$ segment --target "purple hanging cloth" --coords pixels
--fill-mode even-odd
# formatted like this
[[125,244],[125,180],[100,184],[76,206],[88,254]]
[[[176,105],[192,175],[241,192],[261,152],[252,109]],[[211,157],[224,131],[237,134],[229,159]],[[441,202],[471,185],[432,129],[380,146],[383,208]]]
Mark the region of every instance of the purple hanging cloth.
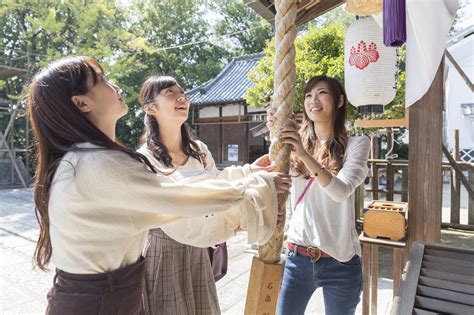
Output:
[[405,4],[405,0],[383,0],[383,36],[384,45],[388,47],[399,47],[403,45],[406,41],[406,19]]

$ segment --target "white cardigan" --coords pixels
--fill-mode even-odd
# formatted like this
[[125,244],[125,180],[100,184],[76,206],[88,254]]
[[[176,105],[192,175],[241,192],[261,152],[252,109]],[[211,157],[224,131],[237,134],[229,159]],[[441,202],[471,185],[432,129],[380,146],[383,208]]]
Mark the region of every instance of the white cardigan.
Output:
[[368,172],[367,162],[370,150],[370,140],[365,136],[349,137],[342,168],[326,187],[321,187],[315,179],[297,207],[293,209],[296,202],[309,181],[300,176],[293,178],[290,199],[291,206],[288,215],[290,219],[287,233],[288,241],[300,245],[317,247],[339,261],[345,262],[351,259],[355,254],[361,255],[361,250],[355,225],[354,200],[354,191],[364,180]]
[[149,229],[159,227],[166,223],[184,219],[190,216],[202,217],[208,214],[227,211],[240,213],[243,226],[248,225],[253,238],[259,241],[268,239],[272,233],[276,222],[276,191],[272,178],[264,172],[256,173],[237,181],[229,182],[207,173],[190,178],[175,181],[168,177],[151,173],[143,164],[120,152],[110,150],[88,143],[80,143],[75,146],[75,150],[67,153],[62,159],[55,174],[51,188],[49,202],[50,235],[52,246],[52,259],[57,268],[72,273],[101,273],[117,269],[135,263],[141,255]]
[[[214,213],[189,220],[183,220],[163,225],[161,228],[168,236],[179,242],[198,247],[210,247],[224,242],[236,234],[236,230],[240,229],[244,229],[248,230],[248,243],[257,243],[262,244],[266,243],[271,235],[262,240],[257,238],[259,226],[253,223],[260,222],[261,225],[267,222],[274,224],[273,218],[268,217],[272,212],[270,211],[258,213],[260,218],[255,218],[249,221],[249,226],[247,226],[247,220],[241,220],[241,214],[239,208],[218,213]],[[205,167],[201,162],[194,158],[190,157],[184,165],[178,166],[174,172],[168,176],[174,181],[178,181],[193,176],[199,176],[205,173],[211,178],[229,180],[229,181],[241,179],[253,173],[248,163],[242,166],[230,166],[220,171],[217,168],[211,153],[206,145],[200,141],[196,141],[202,153],[205,153]],[[172,169],[168,168],[154,157],[153,152],[144,144],[137,150],[148,158],[154,167],[166,173],[170,173]],[[253,212],[248,215],[253,217],[255,213]],[[245,215],[244,219],[249,219]],[[260,217],[260,213],[264,218]]]

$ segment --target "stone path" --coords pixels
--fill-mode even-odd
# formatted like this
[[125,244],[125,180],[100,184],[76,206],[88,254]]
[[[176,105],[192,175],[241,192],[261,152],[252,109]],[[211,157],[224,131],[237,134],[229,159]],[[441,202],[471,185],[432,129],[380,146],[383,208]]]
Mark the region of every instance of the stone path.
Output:
[[[46,306],[46,294],[52,283],[52,272],[43,272],[32,268],[32,258],[38,233],[32,198],[32,189],[5,189],[0,191],[0,314],[43,314]],[[228,241],[229,261],[228,274],[217,283],[217,287],[222,314],[237,315],[243,314],[244,309],[252,257],[256,253],[245,242],[246,236],[243,231]],[[379,314],[388,314],[392,298],[392,282],[389,278],[391,274],[391,252],[380,251],[381,262],[378,297],[378,306]],[[456,244],[460,242],[465,246],[474,247],[474,233],[443,232],[443,240],[447,243]],[[318,290],[310,302],[306,314],[324,314],[324,309],[321,290]],[[358,304],[357,313],[361,314],[361,303]],[[55,270],[52,264],[49,269]]]

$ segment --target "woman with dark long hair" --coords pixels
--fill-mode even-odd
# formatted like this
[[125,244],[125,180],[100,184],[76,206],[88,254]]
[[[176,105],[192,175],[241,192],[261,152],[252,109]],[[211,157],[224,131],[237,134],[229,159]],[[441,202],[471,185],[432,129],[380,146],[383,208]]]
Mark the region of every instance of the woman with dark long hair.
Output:
[[[33,78],[27,97],[28,113],[35,136],[38,153],[34,193],[36,213],[40,226],[40,234],[35,253],[35,262],[44,271],[51,259],[57,268],[53,287],[48,294],[48,314],[135,314],[140,312],[144,277],[144,261],[141,255],[149,229],[192,216],[201,216],[228,211],[234,213],[238,207],[243,225],[256,225],[259,229],[253,232],[256,240],[265,239],[274,225],[276,214],[272,208],[276,201],[276,192],[288,189],[287,178],[279,174],[261,172],[233,182],[210,178],[206,174],[176,182],[163,175],[141,154],[122,146],[116,139],[115,130],[117,120],[127,113],[127,109],[118,87],[106,80],[101,65],[94,59],[87,57],[69,57],[52,63]],[[262,218],[256,224],[254,218]]]
[[[182,222],[151,230],[145,258],[146,271],[145,276],[145,298],[144,309],[146,314],[197,314],[207,315],[220,314],[218,299],[207,247],[226,241],[240,226],[239,216],[228,212],[201,218],[202,222]],[[203,142],[194,139],[187,124],[188,115],[190,104],[181,86],[174,78],[167,76],[151,76],[141,86],[140,101],[146,114],[145,119],[145,131],[142,139],[143,145],[138,151],[147,157],[154,167],[168,173],[170,178],[177,180],[198,175],[206,171],[211,173],[213,177],[231,180],[242,178],[262,169],[258,161],[251,166],[247,164],[241,167],[229,167],[221,171],[217,170],[211,153]],[[192,246],[179,243],[184,238],[193,238]],[[221,251],[226,244],[221,244]]]
[[[292,171],[294,175],[290,198],[291,203],[290,218],[287,234],[288,244],[286,254],[285,268],[278,305],[278,314],[303,314],[314,291],[322,287],[326,314],[354,314],[362,288],[362,272],[360,262],[361,251],[355,226],[354,209],[354,191],[364,180],[368,172],[367,163],[370,147],[369,139],[364,136],[348,136],[345,126],[347,107],[347,98],[343,87],[338,80],[325,76],[316,76],[309,80],[304,89],[304,101],[303,122],[300,130],[290,126],[283,127],[280,132],[281,141],[292,146]],[[273,112],[269,110],[268,121],[269,125],[274,122]]]

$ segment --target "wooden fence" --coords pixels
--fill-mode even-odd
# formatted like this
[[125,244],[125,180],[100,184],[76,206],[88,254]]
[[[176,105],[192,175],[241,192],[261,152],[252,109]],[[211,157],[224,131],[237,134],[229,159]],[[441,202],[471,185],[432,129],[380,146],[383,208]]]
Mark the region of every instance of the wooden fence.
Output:
[[[364,201],[364,188],[368,186],[365,191],[370,193],[373,200],[402,201],[408,201],[408,160],[392,160],[370,159],[369,164],[370,171],[369,176],[370,180],[368,185],[359,187],[356,192],[356,209],[362,209]],[[466,230],[474,230],[474,199],[470,197],[469,188],[472,192],[474,185],[474,164],[464,162],[456,161],[457,171],[448,160],[442,164],[443,174],[443,181],[449,178],[448,182],[451,182],[450,205],[450,222],[442,222],[442,227],[449,227]],[[463,185],[468,192],[467,197],[468,198],[467,205],[468,217],[466,222],[461,223],[461,188]],[[356,211],[356,217],[359,219],[361,215],[360,211]],[[460,171],[468,175],[462,175],[458,172]],[[461,181],[461,176],[466,177]],[[467,183],[471,187],[465,187]]]

